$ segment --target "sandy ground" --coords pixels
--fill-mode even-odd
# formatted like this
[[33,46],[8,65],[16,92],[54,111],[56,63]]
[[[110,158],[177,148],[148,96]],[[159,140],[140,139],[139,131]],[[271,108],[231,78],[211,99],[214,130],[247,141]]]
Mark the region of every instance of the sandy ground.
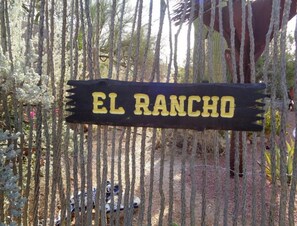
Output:
[[[179,225],[183,224],[188,225],[225,225],[259,225],[265,220],[264,224],[268,225],[267,217],[271,214],[275,214],[275,222],[278,222],[278,202],[274,211],[270,204],[272,186],[268,180],[262,178],[260,165],[261,159],[260,138],[254,149],[252,143],[248,142],[245,160],[246,172],[244,177],[230,178],[226,153],[216,154],[212,153],[193,155],[191,147],[187,147],[184,152],[181,144],[176,146],[172,140],[168,139],[162,144],[161,139],[161,133],[157,129],[157,148],[153,150],[152,128],[147,130],[145,142],[142,142],[142,130],[138,128],[135,143],[135,148],[133,148],[133,134],[129,137],[123,136],[122,129],[117,129],[115,133],[115,152],[113,157],[112,152],[113,129],[109,128],[107,135],[108,141],[104,144],[105,135],[103,130],[101,138],[101,146],[107,148],[107,155],[100,154],[100,159],[96,158],[97,146],[96,136],[93,142],[92,179],[95,188],[96,184],[97,165],[101,163],[101,173],[105,166],[107,171],[106,179],[111,180],[111,169],[114,168],[114,182],[121,180],[123,190],[132,189],[125,184],[134,184],[135,195],[141,198],[141,207],[134,213],[132,224],[139,225],[139,217],[143,219],[142,224],[147,225],[168,225],[168,218]],[[294,112],[288,112],[287,140],[291,139],[295,121]],[[276,187],[276,200],[279,200],[279,188]],[[142,151],[142,143],[146,145]]]
[[[172,165],[171,158],[173,147],[167,142],[164,144],[158,142],[153,159],[154,164],[151,168],[152,156],[152,131],[148,129],[146,141],[145,152],[141,153],[141,128],[137,132],[134,154],[130,152],[125,157],[125,136],[121,144],[123,148],[122,153],[119,159],[118,152],[118,145],[116,145],[115,162],[116,167],[120,159],[121,163],[122,185],[125,190],[125,182],[135,180],[135,194],[143,199],[142,202],[143,206],[135,216],[135,223],[140,211],[144,211],[144,225],[151,221],[152,225],[167,224],[170,205],[172,200],[172,218],[179,226],[182,222],[188,225],[194,222],[198,225],[204,222],[206,226],[215,224],[222,225],[226,222],[229,226],[235,222],[239,225],[251,225],[253,222],[257,224],[261,222],[263,214],[267,217],[273,212],[277,216],[278,210],[270,210],[270,198],[272,187],[269,181],[261,178],[261,169],[258,163],[261,162],[261,154],[258,143],[255,149],[251,148],[253,144],[248,143],[245,162],[246,166],[246,173],[244,177],[236,178],[230,178],[227,166],[225,153],[215,156],[212,152],[204,156],[200,154],[194,158],[188,148],[184,154],[181,147],[175,147],[174,161]],[[288,112],[288,139],[291,138],[294,122],[294,112]],[[110,174],[112,158],[110,152],[112,145],[108,143],[109,153],[107,157],[108,178],[112,177]],[[144,169],[144,184],[141,184],[141,170]],[[115,181],[118,181],[118,168],[115,167]],[[127,169],[125,166],[127,156],[129,156],[129,167]],[[121,134],[121,130],[117,130],[116,135],[117,141]],[[173,178],[172,184],[170,182],[170,172],[172,172]],[[143,156],[144,165],[140,165],[142,154]],[[165,145],[164,155],[162,155],[162,145]],[[129,168],[130,173],[128,178],[125,173]],[[279,197],[279,189],[277,188],[277,197]],[[164,201],[162,207],[161,202],[162,197]],[[276,223],[279,217],[275,217]],[[94,165],[97,163],[94,158]],[[135,169],[132,168],[135,163]],[[133,139],[131,135],[130,141]],[[112,140],[111,136],[108,140]],[[140,193],[144,190],[144,194]]]

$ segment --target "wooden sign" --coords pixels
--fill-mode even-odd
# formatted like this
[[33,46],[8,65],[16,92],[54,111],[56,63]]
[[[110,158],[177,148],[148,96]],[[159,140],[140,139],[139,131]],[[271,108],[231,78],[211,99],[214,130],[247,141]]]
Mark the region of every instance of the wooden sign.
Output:
[[266,95],[262,93],[266,87],[265,84],[214,84],[206,83],[192,84],[127,82],[104,79],[99,80],[81,81],[70,80],[67,84],[74,87],[67,91],[70,93],[67,111],[72,112],[66,119],[67,122],[105,125],[128,126],[154,127],[163,128],[180,128],[200,130],[209,129],[227,130],[248,131],[260,131],[263,129],[261,112],[263,114],[263,99]]

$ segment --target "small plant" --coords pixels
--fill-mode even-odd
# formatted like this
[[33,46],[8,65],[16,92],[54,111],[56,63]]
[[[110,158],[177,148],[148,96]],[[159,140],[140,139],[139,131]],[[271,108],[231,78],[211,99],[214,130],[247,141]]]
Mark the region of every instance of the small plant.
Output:
[[[13,164],[12,160],[16,158],[20,151],[14,149],[13,144],[6,146],[6,142],[9,140],[11,141],[16,140],[19,136],[19,134],[11,134],[8,132],[3,132],[0,128],[0,192],[4,197],[4,210],[2,209],[1,211],[6,211],[7,215],[7,221],[12,225],[16,225],[14,221],[15,218],[21,216],[21,211],[24,204],[25,200],[21,195],[19,186],[18,185],[18,175],[15,175],[13,171]],[[4,225],[4,222],[0,222],[0,225]]]
[[[286,163],[285,161],[286,167],[287,183],[290,184],[291,182],[293,170],[293,166],[294,148],[294,143],[291,139],[290,143],[288,142],[286,142],[287,150],[287,154]],[[266,150],[265,153],[266,166],[265,164],[266,171],[266,175],[271,182],[272,178],[272,162],[273,160],[271,154],[269,150]],[[281,176],[280,159],[281,156],[280,149],[278,146],[275,151],[275,167],[276,179],[279,180],[280,180]]]
[[[264,116],[265,118],[265,122],[264,129],[265,133],[267,136],[271,134],[272,126],[272,122],[271,109],[267,110],[267,111]],[[275,121],[276,131],[276,135],[279,135],[280,131],[280,126],[281,122],[280,124],[281,117],[280,112],[277,110],[275,110]]]

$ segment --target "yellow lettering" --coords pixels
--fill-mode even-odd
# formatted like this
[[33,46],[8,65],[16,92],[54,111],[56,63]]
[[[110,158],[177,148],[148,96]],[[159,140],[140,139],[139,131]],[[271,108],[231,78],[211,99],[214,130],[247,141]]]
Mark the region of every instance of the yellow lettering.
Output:
[[[234,117],[235,105],[235,101],[234,97],[230,96],[223,96],[221,99],[221,106],[220,113],[221,117],[228,118],[232,118]],[[229,104],[229,108],[227,112],[227,103]]]
[[[203,117],[219,117],[219,115],[217,111],[217,107],[219,98],[218,96],[214,96],[210,97],[208,96],[204,96],[202,97],[203,101],[203,111],[201,115]],[[210,100],[212,100],[212,104],[209,103]],[[211,114],[208,112],[211,111]]]
[[193,105],[194,101],[196,102],[200,102],[201,100],[200,96],[189,96],[188,101],[188,116],[192,117],[196,117],[200,116],[201,112],[199,110],[195,111],[193,111]]
[[134,93],[135,103],[135,107],[134,114],[137,115],[151,115],[151,111],[148,108],[150,100],[149,101],[149,96],[145,94],[140,93],[136,93],[135,95]]
[[186,98],[186,96],[180,96],[178,97],[179,101],[178,103],[177,98],[177,96],[175,95],[171,95],[170,98],[170,102],[171,100],[170,105],[171,105],[170,108],[170,116],[176,116],[178,111],[178,115],[181,116],[186,116],[186,112],[184,110],[184,102]]
[[106,97],[105,93],[101,92],[94,92],[92,93],[93,99],[93,113],[96,114],[106,114],[108,112],[106,108],[107,107],[100,107],[103,106],[104,102],[103,101],[101,101],[106,99]]
[[168,116],[169,114],[168,110],[167,109],[165,96],[163,95],[157,95],[155,102],[154,107],[152,114],[152,115],[157,116],[160,114],[159,110],[160,112],[161,110],[161,115],[164,116]]
[[111,93],[109,94],[110,102],[110,114],[116,114],[120,115],[125,114],[125,111],[123,107],[118,107],[120,108],[116,109],[116,100],[117,94],[115,93]]

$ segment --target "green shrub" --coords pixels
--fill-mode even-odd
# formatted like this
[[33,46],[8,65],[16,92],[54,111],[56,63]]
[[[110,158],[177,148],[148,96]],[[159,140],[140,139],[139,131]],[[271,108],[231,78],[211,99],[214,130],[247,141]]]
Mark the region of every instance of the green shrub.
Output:
[[[264,130],[266,135],[270,135],[271,133],[272,120],[271,119],[271,109],[267,110],[267,111],[264,116],[265,117],[265,121]],[[275,112],[276,135],[279,135],[280,131],[280,126],[281,116],[279,111],[277,109]]]
[[[14,221],[16,217],[21,217],[21,210],[26,200],[21,196],[20,189],[18,185],[18,175],[15,175],[13,171],[13,165],[12,160],[16,158],[20,151],[19,150],[15,150],[13,144],[7,146],[7,141],[12,141],[16,140],[19,136],[19,134],[11,134],[8,132],[3,132],[0,128],[0,192],[4,197],[4,210],[2,209],[1,211],[5,211],[8,216],[9,225],[16,225]],[[0,225],[4,225],[4,222],[0,222]]]
[[[287,183],[290,184],[291,182],[292,175],[293,171],[293,167],[294,147],[294,143],[291,139],[290,143],[288,142],[286,142],[287,150],[287,154],[286,163],[285,161],[286,167]],[[271,182],[272,178],[272,162],[273,160],[271,154],[269,150],[266,150],[265,153],[266,166],[265,164],[266,171],[266,175]],[[280,155],[281,157],[280,149],[278,146],[275,151],[275,163],[276,179],[279,180],[280,180],[281,176],[280,161]]]

